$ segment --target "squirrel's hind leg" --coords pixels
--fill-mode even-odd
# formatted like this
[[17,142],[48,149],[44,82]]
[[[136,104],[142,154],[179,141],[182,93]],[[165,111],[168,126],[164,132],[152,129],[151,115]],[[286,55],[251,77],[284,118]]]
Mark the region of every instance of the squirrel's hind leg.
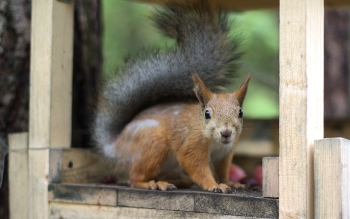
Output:
[[154,190],[160,190],[167,191],[176,189],[176,185],[163,181],[155,181],[158,175],[161,171],[163,165],[168,157],[169,157],[170,149],[167,144],[167,135],[164,134],[158,126],[153,128],[144,129],[138,135],[134,136],[133,142],[133,146],[139,155],[140,156],[134,156],[132,160],[132,164],[129,175],[130,177],[131,186],[137,188],[149,189]]

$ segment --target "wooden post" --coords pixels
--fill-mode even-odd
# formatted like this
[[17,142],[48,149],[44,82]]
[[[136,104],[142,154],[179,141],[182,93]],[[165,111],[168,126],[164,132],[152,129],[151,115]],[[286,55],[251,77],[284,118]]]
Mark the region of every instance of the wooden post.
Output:
[[324,4],[323,0],[280,0],[280,144],[279,167],[279,214],[280,218],[313,218],[314,205],[313,196],[314,198],[313,163],[313,148],[314,140],[323,138],[323,33],[324,23],[323,18],[324,8]]
[[10,151],[9,156],[9,189],[10,211],[10,218],[27,218],[29,211],[29,188],[27,184],[29,176],[28,175],[28,133],[19,133],[17,134],[10,134],[8,138],[9,140],[9,147]]
[[350,191],[349,187],[350,177],[350,141],[342,138],[331,138],[327,139],[315,140],[315,214],[315,218],[350,218]]
[[66,3],[55,0],[32,0],[31,47],[30,86],[30,110],[29,133],[29,149],[37,149],[35,150],[29,150],[29,175],[30,207],[29,218],[38,219],[49,217],[48,190],[49,148],[60,147],[69,147],[71,140],[71,111],[72,75],[73,31],[73,13],[74,2]]

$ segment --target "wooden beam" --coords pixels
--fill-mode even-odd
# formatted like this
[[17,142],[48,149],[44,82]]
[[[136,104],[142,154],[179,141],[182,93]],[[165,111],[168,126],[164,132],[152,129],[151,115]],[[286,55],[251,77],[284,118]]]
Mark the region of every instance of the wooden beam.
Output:
[[[279,0],[264,0],[256,1],[236,0],[234,1],[230,0],[208,0],[216,3],[214,4],[218,4],[221,8],[229,10],[246,10],[267,9],[278,9],[279,5]],[[350,7],[350,3],[349,0],[324,0],[325,7],[330,8],[343,8]],[[166,4],[170,2],[174,2],[176,0],[132,0],[130,1],[139,2],[143,2],[157,4]],[[184,5],[190,1],[183,1]]]
[[[196,189],[181,189],[169,192],[165,192],[152,190],[138,189],[134,189],[127,186],[113,185],[79,184],[49,184],[49,198],[50,204],[60,202],[72,204],[95,205],[96,207],[111,206],[132,208],[145,209],[151,209],[155,211],[162,211],[177,212],[181,214],[181,218],[190,218],[192,212],[201,213],[211,215],[231,215],[240,218],[240,216],[244,218],[278,218],[278,199],[261,198],[261,192],[257,191],[249,191],[239,190],[232,194],[216,194]],[[107,218],[102,215],[93,217],[91,216],[88,218]],[[64,218],[77,218],[75,217],[61,217]],[[112,211],[117,208],[113,208],[108,211]],[[150,218],[159,218],[154,216]],[[79,214],[79,218],[83,218]]]
[[31,41],[30,86],[30,109],[29,132],[29,148],[34,150],[29,150],[29,168],[30,208],[29,218],[37,219],[48,218],[49,214],[48,196],[47,185],[48,187],[49,152],[48,148],[57,147],[69,147],[71,140],[71,114],[72,72],[73,34],[73,12],[74,2],[66,3],[55,0],[32,0]]
[[315,140],[315,214],[315,218],[350,218],[350,211],[349,207],[350,203],[350,192],[349,188],[350,176],[350,141],[342,138],[331,138],[327,139]]
[[277,157],[265,157],[262,159],[263,175],[263,187],[262,185],[263,191],[263,197],[276,198],[280,197],[279,196],[279,184],[278,180],[279,164],[279,158]]
[[[125,182],[129,180],[125,173],[123,174],[117,171],[115,166],[110,163],[105,161],[104,157],[98,154],[94,151],[90,149],[81,149],[77,148],[63,149],[56,149],[50,149],[49,180],[52,183],[99,183],[105,177],[110,175],[115,176],[118,182]],[[116,176],[118,172],[118,179]]]
[[10,218],[27,218],[29,213],[29,188],[27,184],[29,178],[28,167],[28,133],[24,132],[26,133],[10,134],[8,138],[9,142],[9,147],[10,151],[9,156],[9,189],[10,211]]
[[324,4],[323,0],[280,0],[280,131],[279,180],[279,212],[280,218],[313,218],[314,197],[313,186],[313,148],[314,140],[323,138],[323,31],[324,23],[323,18],[324,8]]
[[[147,209],[131,207],[114,207],[104,206],[71,204],[59,203],[54,202],[50,204],[50,219],[73,218],[87,219],[96,218],[112,219],[115,218],[129,219],[138,218],[156,218],[160,219],[185,218],[217,219],[246,219],[251,217],[239,216],[234,216],[219,214],[202,213],[190,212],[177,211],[165,210]],[[258,216],[253,218],[259,218]]]

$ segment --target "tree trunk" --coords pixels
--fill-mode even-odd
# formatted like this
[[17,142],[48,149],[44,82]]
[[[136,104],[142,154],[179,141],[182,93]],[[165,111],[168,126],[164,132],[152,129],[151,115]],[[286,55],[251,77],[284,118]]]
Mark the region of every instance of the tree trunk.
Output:
[[349,10],[342,9],[344,10],[325,10],[325,45],[324,50],[325,54],[324,58],[325,60],[325,64],[324,68],[325,76],[324,98],[325,102],[324,108],[325,110],[325,118],[349,118],[350,109],[349,88],[349,78],[350,46],[350,21]]
[[[6,143],[7,135],[12,132],[19,132],[28,131],[29,89],[29,66],[30,44],[30,26],[31,4],[31,0],[0,0],[0,136]],[[96,0],[75,0],[74,31],[74,47],[73,70],[73,122],[72,145],[81,147],[86,146],[89,141],[88,134],[88,118],[91,118],[91,107],[95,101],[95,95],[102,64],[101,41],[101,32],[100,1]],[[0,193],[0,218],[9,218],[8,199],[8,184],[7,171],[5,171],[4,181]]]

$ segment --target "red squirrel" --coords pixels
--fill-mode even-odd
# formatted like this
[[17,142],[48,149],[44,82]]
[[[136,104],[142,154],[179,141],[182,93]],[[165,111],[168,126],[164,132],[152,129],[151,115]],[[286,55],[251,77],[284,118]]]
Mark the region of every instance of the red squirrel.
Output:
[[[172,190],[185,181],[155,181],[158,175],[179,166],[188,174],[191,179],[203,189],[218,193],[231,193],[233,188],[243,188],[241,184],[231,182],[228,177],[230,164],[243,126],[243,114],[242,107],[251,75],[247,76],[238,90],[232,93],[218,93],[230,82],[230,78],[237,75],[236,71],[241,54],[237,51],[238,40],[228,37],[229,25],[227,14],[205,0],[187,2],[186,6],[179,1],[167,5],[157,10],[153,18],[156,26],[168,36],[176,39],[176,46],[164,51],[156,50],[142,54],[136,58],[129,58],[116,78],[106,83],[101,93],[92,129],[94,139],[101,153],[119,168],[129,171],[130,182],[132,187],[158,190]],[[218,182],[215,179],[211,170],[213,165]]]

